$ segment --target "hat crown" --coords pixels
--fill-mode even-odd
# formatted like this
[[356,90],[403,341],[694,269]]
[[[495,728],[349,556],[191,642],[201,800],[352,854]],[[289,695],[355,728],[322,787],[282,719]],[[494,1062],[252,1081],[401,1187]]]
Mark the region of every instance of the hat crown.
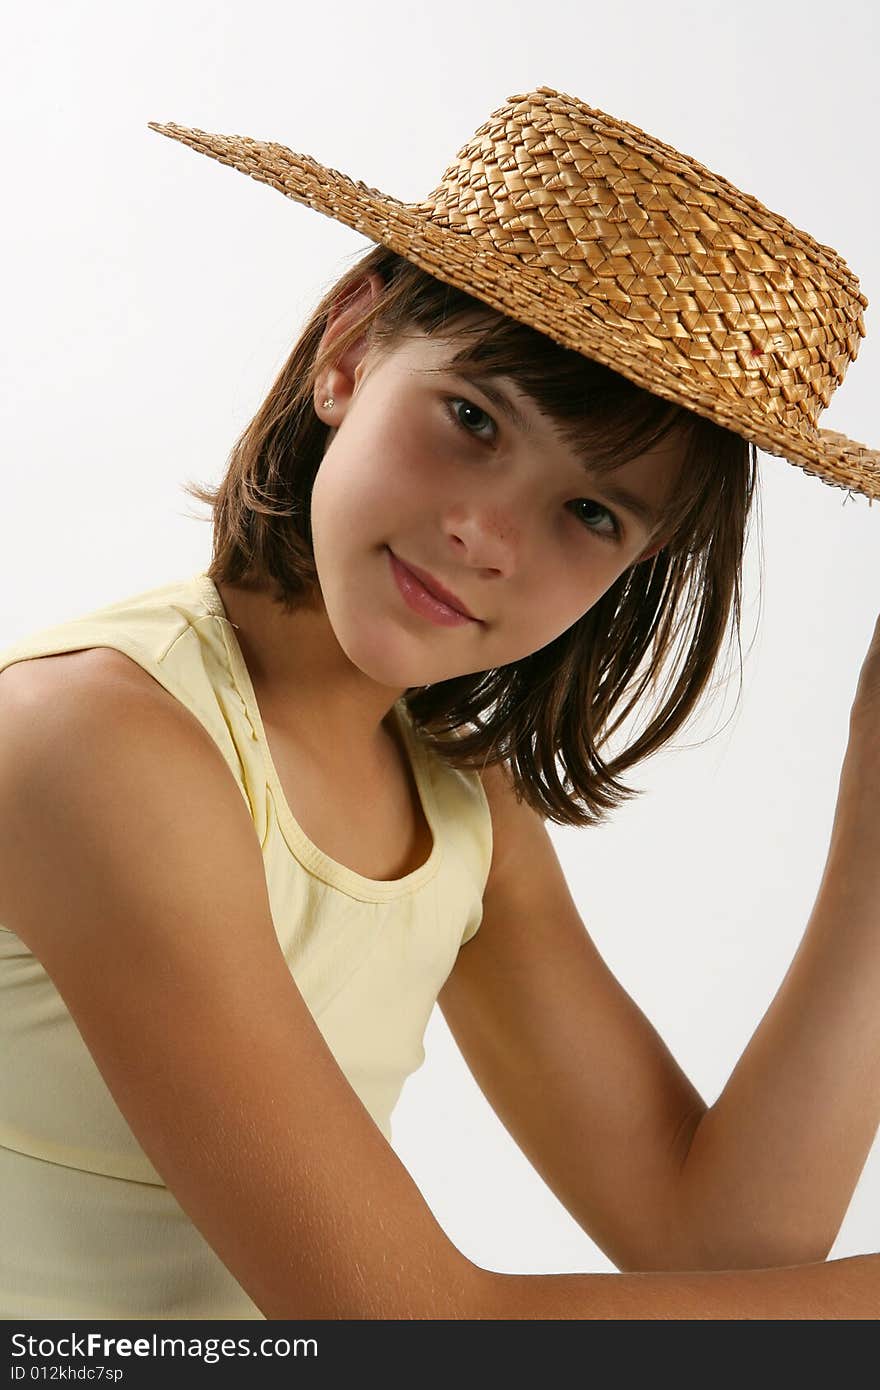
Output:
[[852,271],[840,256],[708,168],[634,126],[548,87],[512,96],[482,124],[449,165],[435,189],[415,207],[439,227],[468,234],[478,255],[481,246],[539,272],[548,286],[572,297],[572,313],[586,313],[622,343],[659,357],[667,368],[704,380],[709,373],[724,391],[809,435],[858,352],[867,302]]

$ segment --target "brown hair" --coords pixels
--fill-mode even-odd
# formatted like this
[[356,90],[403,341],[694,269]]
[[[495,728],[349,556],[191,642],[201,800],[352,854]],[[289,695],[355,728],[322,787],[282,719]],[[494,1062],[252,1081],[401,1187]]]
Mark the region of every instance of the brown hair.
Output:
[[[739,642],[742,562],[757,478],[756,448],[733,432],[637,386],[625,377],[440,281],[379,244],[364,255],[325,294],[256,414],[231,450],[225,475],[217,488],[188,483],[183,490],[213,510],[213,551],[208,573],[214,581],[266,591],[289,613],[315,599],[319,584],[311,545],[310,496],[330,429],[313,410],[316,376],[368,332],[371,347],[386,351],[412,326],[465,344],[453,360],[485,374],[506,374],[553,420],[563,439],[596,448],[590,464],[601,475],[650,448],[674,428],[685,431],[686,453],[681,479],[652,536],[665,542],[652,558],[630,565],[584,615],[544,648],[508,665],[406,690],[404,701],[425,742],[454,767],[473,769],[503,762],[517,794],[543,817],[562,825],[602,824],[608,810],[640,792],[620,782],[620,774],[663,746],[686,722],[711,678],[732,613]],[[642,734],[606,763],[598,751],[638,704],[649,685],[656,692],[659,674],[678,643],[681,654],[662,691],[668,696]],[[318,354],[331,309],[346,303],[372,271],[380,275],[385,290],[364,314]],[[455,321],[476,316],[476,327],[454,329]]]

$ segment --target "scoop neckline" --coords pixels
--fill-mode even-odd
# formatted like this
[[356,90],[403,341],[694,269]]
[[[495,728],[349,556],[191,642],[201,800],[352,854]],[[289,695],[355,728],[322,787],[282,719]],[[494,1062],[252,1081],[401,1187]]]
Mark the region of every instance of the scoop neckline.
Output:
[[196,579],[209,612],[221,622],[234,682],[247,713],[262,757],[268,785],[273,795],[280,828],[291,849],[305,868],[331,886],[353,897],[376,902],[407,896],[433,878],[439,868],[443,851],[441,820],[434,791],[427,752],[417,735],[402,695],[393,708],[420,799],[422,811],[432,834],[432,849],[426,860],[413,871],[397,879],[379,880],[363,875],[334,859],[313,842],[296,819],[288,803],[272,756],[252,681],[233,624],[226,613],[220,593],[210,576],[202,571]]

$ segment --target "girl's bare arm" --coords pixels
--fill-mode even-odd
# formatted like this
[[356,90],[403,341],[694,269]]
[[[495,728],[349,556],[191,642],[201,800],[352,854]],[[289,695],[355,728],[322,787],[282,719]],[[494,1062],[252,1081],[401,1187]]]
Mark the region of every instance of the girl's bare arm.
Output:
[[880,706],[880,622],[878,618],[850,717],[850,735],[843,763],[829,851],[819,892],[804,936],[777,993],[720,1096],[699,1121],[680,1176],[691,1228],[702,1233],[703,1269],[822,1260],[833,1246],[880,1125]]
[[630,1272],[621,1274],[491,1275],[495,1285],[483,1299],[481,1317],[510,1319],[669,1320],[876,1320],[880,1314],[880,1254],[874,1253],[824,1262],[755,1270]]
[[0,920],[36,954],[54,981],[132,1131],[178,1201],[257,1306],[268,1318],[868,1318],[880,1309],[880,1255],[783,1270],[601,1275],[499,1275],[473,1264],[448,1240],[411,1178],[343,1075],[296,987],[274,931],[260,850],[243,798],[218,750],[196,719],[136,666],[120,656],[115,679],[107,679],[106,656],[100,673],[86,661],[68,669],[62,690],[48,662],[22,676],[14,665],[0,679]]

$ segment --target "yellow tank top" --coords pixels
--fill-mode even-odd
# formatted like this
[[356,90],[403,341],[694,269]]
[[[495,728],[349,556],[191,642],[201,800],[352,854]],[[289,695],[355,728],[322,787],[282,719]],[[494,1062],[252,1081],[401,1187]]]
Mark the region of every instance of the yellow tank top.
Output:
[[[304,833],[285,802],[242,651],[213,580],[201,572],[29,635],[0,652],[0,669],[29,658],[96,647],[116,648],[134,660],[194,713],[220,748],[246,801],[261,847],[274,926],[292,975],[341,1070],[386,1138],[391,1141],[390,1117],[405,1080],[424,1062],[423,1035],[437,997],[462,945],[478,930],[492,847],[489,807],[477,774],[454,769],[424,745],[401,698],[395,707],[434,844],[428,860],[406,876],[389,882],[369,879],[328,857]],[[182,1210],[137,1142],[45,969],[14,932],[0,925],[0,1312],[5,1319],[140,1318],[144,1319],[261,1318],[262,1314]]]

